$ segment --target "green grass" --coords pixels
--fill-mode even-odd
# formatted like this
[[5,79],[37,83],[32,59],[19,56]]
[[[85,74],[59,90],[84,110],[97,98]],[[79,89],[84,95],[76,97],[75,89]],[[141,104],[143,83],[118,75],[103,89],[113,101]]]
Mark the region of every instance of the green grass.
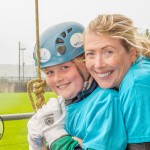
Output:
[[[10,121],[5,121],[4,124],[4,133],[2,138],[0,141],[0,150],[28,150],[27,133],[27,125],[28,119],[26,119],[22,120]],[[33,112],[29,99],[27,93],[8,93],[4,94],[0,93],[0,115],[3,114],[13,114],[20,113]],[[51,92],[44,94],[44,96],[47,101],[49,97],[55,97],[57,96],[53,93]]]

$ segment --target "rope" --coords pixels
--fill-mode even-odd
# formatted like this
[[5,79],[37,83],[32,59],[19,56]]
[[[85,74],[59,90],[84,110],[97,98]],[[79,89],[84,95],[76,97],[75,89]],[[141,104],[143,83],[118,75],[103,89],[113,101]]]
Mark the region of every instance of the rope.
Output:
[[[46,103],[43,95],[42,94],[38,95],[35,95],[36,101],[36,103],[34,100],[32,94],[33,88],[33,84],[36,82],[40,82],[42,81],[41,77],[40,62],[40,49],[39,34],[39,22],[38,7],[38,0],[35,0],[35,8],[36,24],[36,45],[37,61],[37,68],[38,78],[30,81],[27,86],[27,90],[28,94],[31,104],[32,107],[35,112],[40,108],[42,107],[42,105]],[[44,90],[45,85],[44,83],[43,88]]]
[[[31,104],[32,107],[35,112],[40,108],[42,107],[42,105],[46,103],[43,95],[41,94],[35,95],[36,97],[36,104],[34,101],[32,95],[33,88],[33,84],[36,82],[38,82],[42,81],[41,77],[40,62],[40,48],[39,44],[40,46],[39,37],[39,21],[38,17],[39,19],[38,12],[38,0],[35,0],[35,8],[36,24],[36,44],[37,60],[37,66],[38,78],[30,81],[27,86],[27,90],[28,94]],[[44,137],[43,142],[43,148],[41,149],[45,150],[47,149],[46,146],[46,141]],[[43,84],[43,90],[44,88],[45,84],[44,86]]]
[[[33,89],[33,85],[37,82],[42,82],[42,80],[38,78],[33,80],[32,80],[27,84],[27,88],[28,96],[30,100],[31,105],[35,113],[40,107],[41,109],[42,105],[46,103],[43,95],[42,94],[44,93],[35,94],[36,103],[34,100],[32,95]],[[43,80],[44,83],[41,88],[42,88],[41,91],[44,91],[44,87],[46,86],[46,82],[47,81]]]
[[38,71],[37,69],[38,72],[38,76],[40,80],[41,78],[40,64],[40,48],[39,44],[40,46],[39,37],[39,21],[38,17],[39,19],[38,10],[38,0],[35,0],[35,9],[36,23],[36,43],[37,57]]

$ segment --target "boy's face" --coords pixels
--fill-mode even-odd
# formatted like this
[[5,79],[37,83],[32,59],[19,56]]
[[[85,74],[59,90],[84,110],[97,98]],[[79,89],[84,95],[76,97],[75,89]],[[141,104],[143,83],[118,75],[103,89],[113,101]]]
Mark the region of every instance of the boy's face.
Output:
[[73,98],[82,90],[83,86],[83,80],[76,67],[74,63],[70,61],[62,64],[61,64],[49,67],[48,67],[43,70],[46,76],[46,80],[48,85],[57,95],[61,95],[62,96],[66,99],[71,99]]

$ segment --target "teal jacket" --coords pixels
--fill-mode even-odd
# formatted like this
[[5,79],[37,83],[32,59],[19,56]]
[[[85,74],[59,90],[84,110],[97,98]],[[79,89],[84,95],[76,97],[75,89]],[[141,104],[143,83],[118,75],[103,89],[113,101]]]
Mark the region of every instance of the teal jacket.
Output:
[[[66,130],[70,136],[66,136],[59,139],[52,144],[51,147],[52,150],[59,150],[57,149],[66,150],[79,150],[83,149],[106,150],[125,150],[127,144],[127,140],[125,128],[119,101],[118,98],[118,94],[115,90],[107,89],[102,89],[98,87],[89,95],[83,99],[83,100],[76,103],[73,103],[67,106],[66,125]],[[79,145],[78,142],[72,139],[72,136],[75,136],[81,139],[82,139],[82,149]]]
[[123,80],[119,88],[119,97],[120,101],[126,128],[128,140],[128,143],[135,143],[150,142],[150,59],[143,56],[140,56],[136,61],[129,70]]

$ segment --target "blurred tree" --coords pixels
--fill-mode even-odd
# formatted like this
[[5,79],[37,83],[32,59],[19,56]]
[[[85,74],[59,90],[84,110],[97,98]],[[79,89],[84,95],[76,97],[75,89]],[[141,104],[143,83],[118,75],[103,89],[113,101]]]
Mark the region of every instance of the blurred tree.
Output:
[[147,29],[145,30],[145,34],[149,39],[150,37],[150,33],[149,29]]

